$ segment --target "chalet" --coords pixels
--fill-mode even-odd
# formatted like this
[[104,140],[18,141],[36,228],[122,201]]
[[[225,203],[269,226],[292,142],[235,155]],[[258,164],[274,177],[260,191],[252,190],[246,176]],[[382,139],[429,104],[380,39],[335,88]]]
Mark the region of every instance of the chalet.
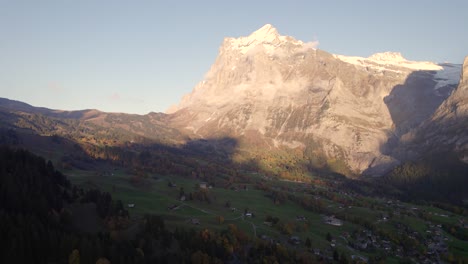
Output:
[[368,244],[367,241],[363,240],[358,242],[357,241],[356,245],[359,249],[363,250],[367,249]]
[[331,216],[327,217],[324,217],[324,222],[327,224],[335,226],[342,226],[343,224],[344,223],[340,220],[336,218],[334,217],[336,216]]
[[289,244],[290,243],[294,245],[299,245],[301,242],[300,238],[296,236],[291,236],[289,240]]
[[266,235],[261,235],[261,236],[260,238],[265,241],[270,243],[271,244],[275,243],[274,242],[274,240],[270,237]]
[[318,256],[322,255],[321,254],[321,253],[320,249],[316,248],[314,248],[313,251],[314,254]]
[[306,221],[306,217],[304,216],[296,216],[296,221]]
[[200,225],[200,223],[199,219],[195,218],[192,218],[189,220],[191,224],[196,225]]

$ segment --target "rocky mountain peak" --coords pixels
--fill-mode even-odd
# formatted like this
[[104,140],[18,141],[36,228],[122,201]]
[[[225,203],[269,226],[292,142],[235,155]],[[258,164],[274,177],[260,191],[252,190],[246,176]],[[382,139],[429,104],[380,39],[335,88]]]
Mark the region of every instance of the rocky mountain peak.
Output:
[[258,50],[258,48],[264,48],[267,52],[271,52],[281,46],[284,46],[285,44],[300,45],[304,44],[304,43],[293,38],[288,36],[283,36],[278,33],[277,29],[270,24],[267,24],[255,31],[248,36],[241,37],[237,38],[226,38],[223,45],[223,50],[227,51],[231,51],[235,50],[240,52],[242,54],[248,54],[253,51]]
[[265,42],[270,42],[280,36],[276,28],[274,27],[270,24],[267,24],[262,27],[254,32],[250,35],[248,37],[249,40],[255,40]]
[[232,137],[239,141],[238,147],[246,153],[252,151],[290,148],[295,149],[311,160],[319,157],[330,166],[339,166],[342,173],[361,173],[366,170],[372,175],[380,175],[399,162],[400,156],[392,153],[401,136],[419,125],[430,116],[449,95],[458,82],[459,72],[455,79],[451,78],[458,66],[406,60],[399,52],[387,52],[375,54],[368,58],[334,55],[315,48],[314,43],[305,43],[292,37],[280,35],[274,27],[268,24],[249,35],[237,38],[226,38],[220,49],[218,57],[203,80],[170,111],[172,125],[189,133],[195,137],[209,138]]
[[400,52],[381,52],[383,53],[378,53],[371,55],[371,56],[367,58],[371,60],[382,61],[387,61],[400,62],[407,61],[402,55]]

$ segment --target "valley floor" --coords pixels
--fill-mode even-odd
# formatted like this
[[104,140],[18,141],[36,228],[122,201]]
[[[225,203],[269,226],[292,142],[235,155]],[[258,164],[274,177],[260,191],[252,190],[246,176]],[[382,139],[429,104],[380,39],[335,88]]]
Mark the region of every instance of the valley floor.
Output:
[[256,173],[251,173],[252,181],[246,182],[236,182],[228,187],[208,185],[195,178],[176,176],[149,175],[144,178],[138,178],[123,169],[105,165],[100,172],[90,171],[70,170],[66,172],[72,182],[84,188],[98,188],[108,192],[115,198],[123,201],[135,223],[145,214],[154,214],[162,216],[169,228],[205,229],[222,231],[232,223],[250,237],[281,244],[299,251],[310,251],[318,257],[332,260],[334,253],[339,252],[354,259],[386,259],[387,263],[397,263],[407,258],[418,262],[448,260],[457,258],[468,259],[468,241],[459,239],[452,234],[450,228],[461,225],[466,229],[468,221],[466,217],[434,207],[410,204],[384,198],[364,197],[328,186],[318,186],[308,183],[287,182],[270,179]]

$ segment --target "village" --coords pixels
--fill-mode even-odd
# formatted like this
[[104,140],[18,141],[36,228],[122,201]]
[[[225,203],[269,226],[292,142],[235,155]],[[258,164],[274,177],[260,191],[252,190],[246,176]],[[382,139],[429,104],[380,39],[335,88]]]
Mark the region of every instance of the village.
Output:
[[[167,185],[175,194],[173,202],[167,206],[167,210],[173,214],[186,208],[198,211],[201,215],[185,218],[185,223],[198,228],[202,228],[207,225],[212,226],[212,219],[217,218],[219,223],[234,223],[238,224],[247,223],[246,228],[253,236],[266,242],[309,251],[319,259],[333,260],[336,251],[343,252],[348,252],[350,258],[361,263],[368,263],[373,256],[393,256],[400,259],[411,259],[421,263],[439,263],[447,256],[449,249],[449,243],[453,241],[453,236],[447,233],[447,226],[439,221],[431,221],[441,219],[452,221],[450,213],[444,211],[443,213],[428,211],[413,204],[409,204],[393,199],[378,197],[371,199],[372,205],[363,205],[361,200],[356,199],[360,196],[352,191],[342,191],[334,192],[332,187],[323,188],[304,183],[291,183],[287,189],[272,186],[271,191],[276,192],[280,191],[289,193],[288,200],[295,201],[291,195],[305,194],[322,206],[315,209],[319,214],[305,213],[289,218],[279,215],[265,215],[262,208],[251,203],[248,208],[234,198],[239,192],[248,193],[258,193],[258,188],[251,184],[241,184],[232,186],[227,189],[216,188],[207,182],[197,182],[192,190],[184,184],[169,181]],[[328,230],[322,240],[314,240],[310,241],[308,231],[312,234],[321,229]],[[216,193],[232,198],[229,202],[222,202],[222,207],[214,207],[221,196]],[[458,217],[456,221],[458,226],[466,228],[466,220]],[[310,226],[307,233],[295,233],[300,230],[302,226]],[[133,208],[138,205],[129,202],[128,207]],[[274,201],[280,198],[265,195]],[[209,221],[202,215],[211,215]],[[369,212],[364,215],[356,212]],[[209,210],[205,205],[208,200],[208,204]],[[224,215],[220,221],[220,215]]]

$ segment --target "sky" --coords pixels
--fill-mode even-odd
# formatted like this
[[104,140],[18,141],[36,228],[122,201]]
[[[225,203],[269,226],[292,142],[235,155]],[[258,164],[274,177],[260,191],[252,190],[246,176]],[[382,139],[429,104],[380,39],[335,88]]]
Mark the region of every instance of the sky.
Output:
[[246,36],[268,23],[276,27],[281,35],[288,35],[305,42],[319,41],[318,48],[336,54],[367,57],[377,52],[394,51],[401,52],[408,60],[461,63],[468,52],[468,0],[429,1],[417,0],[406,0],[378,1],[374,0],[290,1],[251,1],[214,1],[103,0],[0,0],[0,97],[26,102],[32,105],[65,110],[98,109],[103,111],[145,114],[149,112],[163,112],[192,90],[203,78],[217,57],[218,50],[224,38]]

